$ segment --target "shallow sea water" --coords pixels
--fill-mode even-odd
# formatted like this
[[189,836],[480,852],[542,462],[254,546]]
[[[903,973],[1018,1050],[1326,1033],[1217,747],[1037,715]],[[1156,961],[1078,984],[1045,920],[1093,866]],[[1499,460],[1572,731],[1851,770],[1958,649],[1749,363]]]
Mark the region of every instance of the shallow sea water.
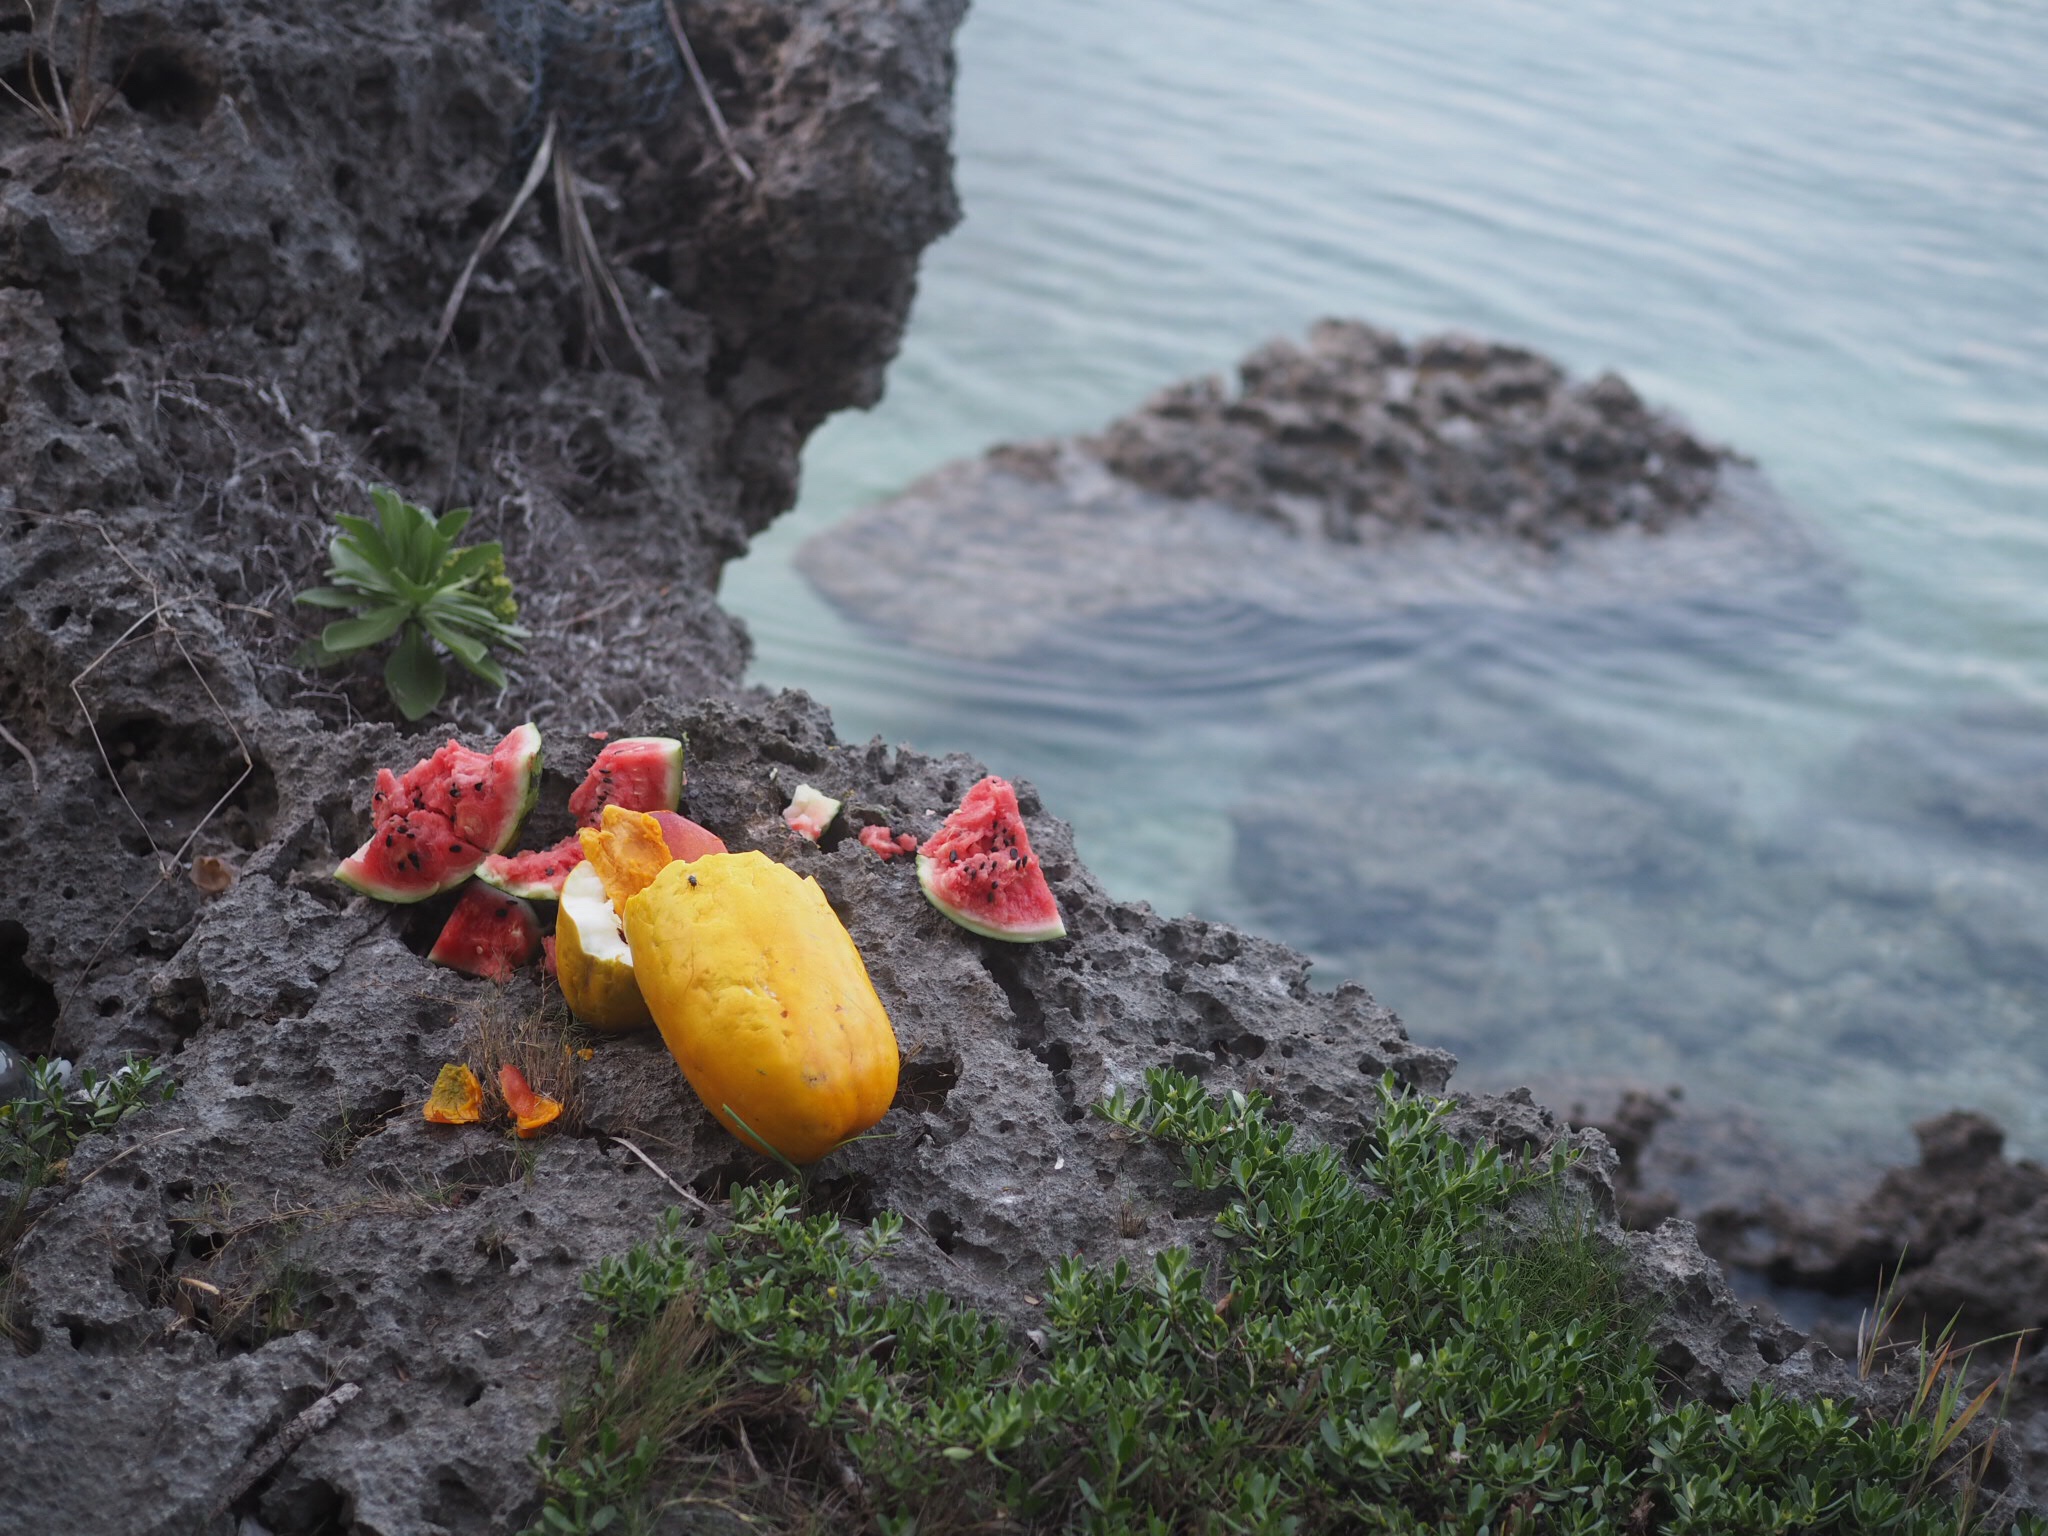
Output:
[[[1250,925],[1306,948],[1324,985],[1357,977],[1426,1039],[1461,1054],[1461,1085],[1681,1082],[1692,1104],[1766,1116],[1795,1156],[1837,1165],[1909,1155],[1911,1120],[1960,1103],[1998,1115],[2021,1153],[2048,1155],[2048,89],[2048,11],[2034,4],[1681,0],[1364,6],[1336,1],[978,0],[961,35],[957,149],[966,222],[927,257],[914,319],[879,409],[831,421],[808,449],[803,501],[727,573],[723,598],[753,629],[757,681],[806,688],[833,708],[842,734],[969,751],[1038,785],[1114,893]],[[1849,573],[1847,617],[1765,628],[1477,623],[1419,614],[1405,632],[1311,634],[1232,610],[1129,621],[1048,653],[969,663],[912,650],[834,613],[791,564],[804,538],[943,462],[1006,440],[1094,429],[1172,379],[1227,369],[1250,347],[1333,313],[1417,334],[1453,328],[1540,348],[1583,376],[1611,366],[1706,435],[1750,453]]]

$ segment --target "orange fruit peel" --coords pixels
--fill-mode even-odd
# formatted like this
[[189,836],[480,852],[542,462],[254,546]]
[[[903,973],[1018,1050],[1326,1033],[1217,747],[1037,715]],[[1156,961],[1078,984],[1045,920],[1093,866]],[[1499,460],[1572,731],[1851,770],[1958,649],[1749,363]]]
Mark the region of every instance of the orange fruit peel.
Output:
[[430,1123],[454,1125],[476,1123],[482,1116],[482,1085],[474,1072],[466,1065],[451,1062],[442,1067],[423,1110],[423,1118]]
[[500,1068],[499,1085],[520,1137],[531,1138],[561,1115],[564,1107],[561,1102],[533,1090],[521,1069],[509,1063]]
[[588,860],[572,870],[565,881],[559,902],[555,954],[557,979],[565,1002],[581,1022],[607,1031],[648,1027],[653,1021],[636,982],[632,954],[624,936],[622,919],[605,893],[599,873]]

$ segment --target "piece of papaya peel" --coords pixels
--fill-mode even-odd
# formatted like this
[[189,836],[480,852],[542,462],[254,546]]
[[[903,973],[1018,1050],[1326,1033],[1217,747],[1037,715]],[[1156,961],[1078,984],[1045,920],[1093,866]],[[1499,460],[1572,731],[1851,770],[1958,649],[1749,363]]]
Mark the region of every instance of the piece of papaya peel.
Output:
[[673,857],[659,821],[653,815],[606,804],[599,828],[583,828],[578,835],[586,860],[595,867],[614,910],[622,912],[628,900],[648,887]]
[[509,1063],[502,1066],[499,1073],[499,1085],[520,1137],[531,1138],[561,1115],[564,1107],[562,1103],[533,1090],[521,1069]]
[[479,1078],[466,1064],[450,1063],[441,1068],[429,1098],[423,1109],[423,1119],[432,1123],[453,1125],[475,1123],[481,1119],[483,1091]]

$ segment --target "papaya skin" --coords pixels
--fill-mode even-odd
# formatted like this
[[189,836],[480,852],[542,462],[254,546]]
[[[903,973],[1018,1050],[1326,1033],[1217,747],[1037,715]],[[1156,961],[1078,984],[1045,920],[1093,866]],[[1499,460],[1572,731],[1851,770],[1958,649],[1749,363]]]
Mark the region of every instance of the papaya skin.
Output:
[[587,862],[569,873],[561,892],[556,933],[556,975],[565,1001],[579,1020],[595,1028],[618,1031],[649,1027],[653,1022],[637,985],[630,948],[617,938],[617,919],[595,868]]
[[816,883],[752,850],[671,864],[625,906],[625,926],[640,990],[669,1050],[705,1106],[744,1144],[800,1164],[813,1162],[881,1120],[894,1096],[900,1063],[896,1036],[853,942]]

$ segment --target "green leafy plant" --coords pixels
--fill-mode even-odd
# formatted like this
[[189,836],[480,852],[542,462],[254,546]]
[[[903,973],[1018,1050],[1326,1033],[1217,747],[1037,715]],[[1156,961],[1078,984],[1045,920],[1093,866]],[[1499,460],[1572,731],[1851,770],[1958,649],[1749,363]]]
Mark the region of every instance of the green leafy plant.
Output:
[[[1327,1148],[1299,1149],[1256,1094],[1210,1098],[1195,1080],[1159,1071],[1097,1109],[1124,1132],[1178,1148],[1188,1189],[1221,1192],[1225,1253],[1207,1265],[1183,1247],[1106,1267],[1062,1259],[1048,1277],[1029,1351],[1006,1325],[941,1296],[889,1295],[873,1263],[903,1229],[887,1212],[857,1235],[785,1183],[734,1190],[729,1228],[697,1241],[671,1215],[656,1238],[587,1275],[584,1291],[600,1309],[591,1369],[535,1458],[545,1483],[540,1533],[693,1529],[691,1510],[750,1529],[880,1532],[1085,1532],[1108,1536],[1306,1536],[1324,1532],[1595,1533],[1891,1532],[1930,1536],[1993,1528],[1951,1486],[1974,1475],[1961,1440],[1970,1406],[1959,1399],[1887,1419],[1835,1400],[1795,1401],[1761,1387],[1727,1411],[1669,1399],[1617,1256],[1601,1242],[1561,1159],[1528,1163],[1462,1144],[1441,1126],[1446,1107],[1382,1086],[1380,1117],[1353,1161]],[[2024,1517],[2010,1528],[2038,1536],[2048,1527]]]
[[330,622],[303,655],[315,665],[325,665],[398,637],[383,673],[392,700],[408,720],[418,720],[441,703],[447,680],[436,642],[468,670],[499,689],[506,685],[505,674],[488,652],[496,644],[519,650],[530,633],[517,623],[518,612],[500,544],[494,541],[456,548],[455,540],[471,518],[470,508],[454,509],[437,518],[384,487],[370,488],[377,519],[338,515],[338,532],[329,545],[331,585],[299,592],[296,601],[319,608],[356,610],[357,617]]

